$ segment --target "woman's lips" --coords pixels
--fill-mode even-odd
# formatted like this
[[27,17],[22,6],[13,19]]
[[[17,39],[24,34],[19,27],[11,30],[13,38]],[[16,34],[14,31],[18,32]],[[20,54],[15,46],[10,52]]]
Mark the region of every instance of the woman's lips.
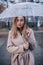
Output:
[[21,26],[21,24],[17,25],[20,26]]

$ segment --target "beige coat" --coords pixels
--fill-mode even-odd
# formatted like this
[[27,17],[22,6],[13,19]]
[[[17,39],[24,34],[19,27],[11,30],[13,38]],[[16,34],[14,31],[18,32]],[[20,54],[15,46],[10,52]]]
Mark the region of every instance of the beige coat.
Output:
[[[8,53],[9,51],[12,55],[11,59],[12,57],[11,61],[11,65],[34,65],[34,59],[33,52],[31,50],[25,51],[24,52],[23,45],[25,39],[22,33],[22,37],[18,31],[18,37],[14,39],[12,38],[11,37],[11,31],[9,31],[8,40],[7,45],[7,47]],[[31,44],[33,47],[34,48],[36,44],[36,42],[33,31],[34,30],[30,29],[31,32],[29,37],[28,38],[28,42],[31,43]]]

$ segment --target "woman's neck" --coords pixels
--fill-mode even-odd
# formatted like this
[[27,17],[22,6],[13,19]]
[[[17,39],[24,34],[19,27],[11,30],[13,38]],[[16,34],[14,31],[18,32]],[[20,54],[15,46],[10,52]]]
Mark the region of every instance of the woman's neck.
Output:
[[17,27],[17,29],[20,33],[22,36],[22,27],[21,29]]

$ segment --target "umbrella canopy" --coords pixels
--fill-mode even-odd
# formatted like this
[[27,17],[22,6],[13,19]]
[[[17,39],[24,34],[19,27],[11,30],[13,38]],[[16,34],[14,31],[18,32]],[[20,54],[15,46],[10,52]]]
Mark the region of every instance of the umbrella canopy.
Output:
[[1,15],[0,13],[0,18],[8,18],[20,16],[43,16],[43,5],[39,3],[38,4],[36,3],[28,2],[25,2],[21,3],[13,4],[13,5],[8,7]]

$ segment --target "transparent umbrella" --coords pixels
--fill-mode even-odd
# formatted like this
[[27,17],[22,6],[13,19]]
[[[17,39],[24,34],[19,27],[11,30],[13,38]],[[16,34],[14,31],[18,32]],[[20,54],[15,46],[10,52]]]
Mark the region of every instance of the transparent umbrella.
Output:
[[12,4],[12,6],[10,6],[5,10],[3,10],[5,11],[1,13],[3,14],[0,14],[0,18],[8,18],[20,16],[43,16],[43,5],[39,3],[38,4],[36,3],[28,2],[24,2],[22,3]]

